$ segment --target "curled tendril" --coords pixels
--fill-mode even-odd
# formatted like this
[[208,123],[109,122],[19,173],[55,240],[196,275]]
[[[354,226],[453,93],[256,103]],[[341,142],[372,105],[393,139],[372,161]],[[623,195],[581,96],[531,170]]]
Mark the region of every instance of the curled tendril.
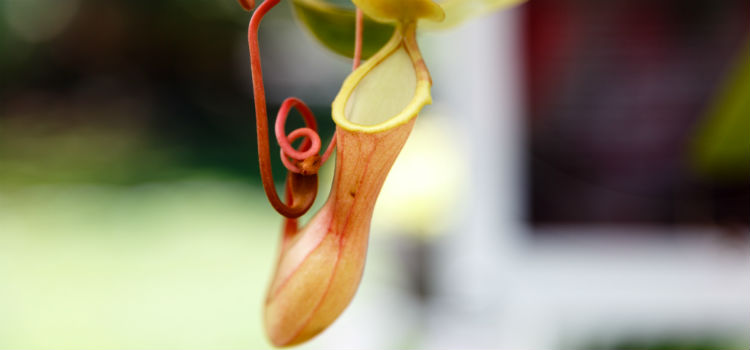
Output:
[[[275,124],[275,136],[280,147],[282,155],[296,160],[302,161],[319,153],[321,145],[320,137],[317,133],[317,124],[314,115],[307,105],[302,101],[293,97],[285,100],[278,112]],[[297,129],[288,135],[285,135],[285,126],[288,114],[293,107],[299,111],[308,127]],[[291,144],[293,140],[303,136],[306,137],[299,150],[293,148]],[[288,170],[299,173],[300,171]]]
[[[320,167],[331,155],[336,143],[335,133],[322,156],[318,154],[321,148],[321,139],[317,131],[317,125],[314,114],[304,102],[294,97],[286,98],[278,112],[274,127],[275,135],[279,146],[282,163],[288,171],[286,190],[285,203],[281,201],[274,186],[269,151],[267,110],[258,41],[258,30],[263,17],[281,0],[266,0],[253,12],[248,29],[248,39],[255,106],[260,171],[264,189],[271,204],[277,212],[288,218],[298,218],[310,209],[317,193],[317,173]],[[353,68],[357,68],[361,58],[363,13],[357,9],[355,49]],[[285,125],[288,115],[292,108],[298,109],[307,126],[285,134]],[[254,0],[238,0],[243,8],[250,11],[254,8]],[[300,138],[304,139],[297,150],[292,146],[292,142]],[[314,181],[315,186],[310,185]]]

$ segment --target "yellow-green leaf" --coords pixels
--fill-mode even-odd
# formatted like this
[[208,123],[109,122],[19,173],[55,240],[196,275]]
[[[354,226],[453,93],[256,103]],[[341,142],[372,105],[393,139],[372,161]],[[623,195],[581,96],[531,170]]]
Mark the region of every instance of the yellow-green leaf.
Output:
[[[298,18],[303,25],[318,41],[331,50],[341,55],[348,57],[353,57],[355,18],[355,8],[350,0],[292,0],[294,10]],[[439,30],[453,27],[478,16],[510,7],[524,2],[527,0],[436,0],[441,6],[445,13],[445,19],[441,22],[426,20],[420,21],[420,29]],[[371,18],[365,16],[363,36],[363,58],[368,58],[384,46],[393,33],[395,25],[376,22]]]
[[700,127],[692,149],[692,162],[697,171],[703,175],[729,181],[745,181],[750,174],[750,99],[750,59],[747,46],[739,56],[736,66],[729,73],[724,84],[719,89],[712,106],[709,110],[708,114]]
[[[334,52],[347,57],[352,57],[354,49],[355,10],[353,6],[348,6],[328,0],[292,0],[294,10],[299,20],[308,31],[323,45]],[[362,58],[365,59],[370,57],[386,44],[393,34],[395,26],[391,24],[378,23],[365,15],[363,30],[363,37]]]
[[444,20],[445,14],[441,6],[432,0],[352,0],[364,13],[381,22],[394,22],[405,23],[420,19],[425,19],[438,22]]

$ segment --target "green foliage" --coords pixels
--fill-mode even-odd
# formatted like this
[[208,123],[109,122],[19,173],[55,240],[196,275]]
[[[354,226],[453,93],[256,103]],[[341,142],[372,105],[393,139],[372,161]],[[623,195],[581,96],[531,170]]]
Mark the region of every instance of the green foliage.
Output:
[[[354,45],[355,14],[353,6],[341,5],[342,1],[293,0],[295,14],[302,24],[321,44],[336,53],[348,57],[353,57]],[[377,23],[369,17],[365,17],[364,22],[362,58],[367,59],[380,49],[392,36],[394,29],[394,25]]]
[[697,141],[694,146],[693,163],[700,173],[723,180],[746,179],[750,174],[750,99],[750,58],[746,47],[736,66],[730,73],[724,86],[720,88],[719,92],[705,122],[699,132]]

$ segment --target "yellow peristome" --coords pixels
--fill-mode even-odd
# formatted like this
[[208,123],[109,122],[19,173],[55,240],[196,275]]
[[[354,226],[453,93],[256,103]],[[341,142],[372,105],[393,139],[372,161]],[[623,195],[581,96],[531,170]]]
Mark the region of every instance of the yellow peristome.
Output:
[[374,133],[385,131],[406,123],[415,117],[424,106],[432,102],[430,93],[431,83],[430,78],[418,49],[413,45],[414,27],[405,28],[400,25],[391,40],[375,55],[351,74],[344,82],[340,91],[332,105],[332,118],[338,126],[351,131]]
[[443,20],[445,16],[443,9],[438,4],[431,0],[352,0],[363,12],[374,19],[384,22],[399,22],[403,23],[413,21],[421,18],[439,22]]

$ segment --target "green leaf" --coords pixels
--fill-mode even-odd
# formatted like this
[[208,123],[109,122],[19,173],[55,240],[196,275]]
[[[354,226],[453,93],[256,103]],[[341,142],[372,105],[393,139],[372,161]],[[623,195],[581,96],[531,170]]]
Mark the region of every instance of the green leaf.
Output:
[[[309,32],[323,45],[338,54],[348,57],[353,57],[355,37],[355,8],[350,1],[334,0],[292,0],[293,6],[298,19]],[[395,29],[394,25],[379,23],[366,16],[364,17],[362,58],[365,59],[370,57],[386,44],[393,34]]]

